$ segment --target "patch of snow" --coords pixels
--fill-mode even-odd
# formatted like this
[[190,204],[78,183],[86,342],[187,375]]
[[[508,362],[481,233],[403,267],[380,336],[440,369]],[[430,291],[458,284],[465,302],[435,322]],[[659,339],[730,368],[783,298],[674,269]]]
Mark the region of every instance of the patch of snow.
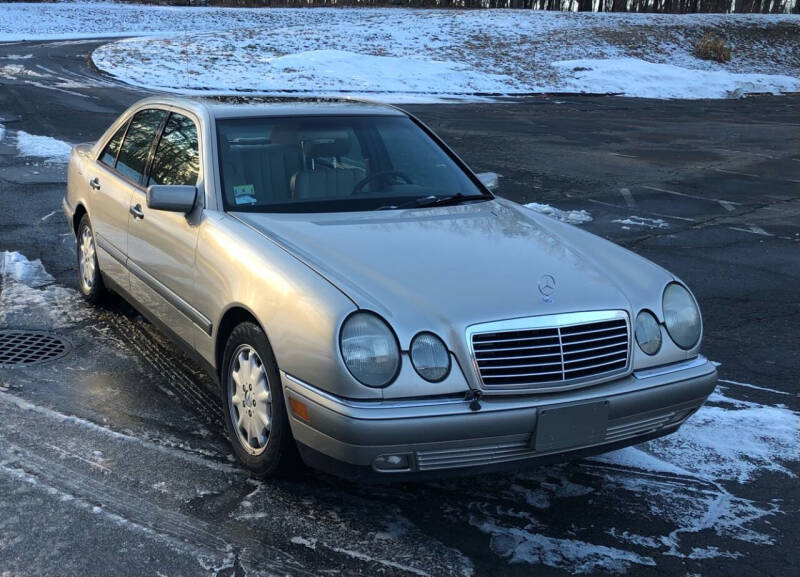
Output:
[[723,557],[734,559],[746,556],[742,553],[733,553],[725,551],[720,551],[718,547],[710,546],[711,547],[697,548],[693,548],[691,553],[687,557],[690,559],[711,559]]
[[631,447],[596,457],[595,460],[622,465],[648,471],[687,475],[711,481],[733,481],[744,484],[763,471],[774,471],[794,478],[794,473],[782,464],[800,459],[800,415],[788,409],[732,398],[718,391],[711,395],[707,403],[674,434],[646,443],[645,450]]
[[68,162],[71,149],[71,145],[63,141],[47,136],[39,136],[30,134],[23,131],[16,132],[17,144],[17,148],[20,155],[24,157],[35,157],[44,158],[47,162],[58,163],[64,163]]
[[317,543],[316,539],[308,539],[301,536],[294,536],[290,538],[290,542],[294,544],[299,545],[306,547],[310,549],[316,549],[316,545]]
[[659,526],[673,527],[667,533],[643,536],[626,534],[613,527],[606,532],[623,542],[636,544],[669,556],[688,558],[693,551],[683,552],[681,536],[710,531],[732,543],[741,542],[766,545],[775,542],[770,535],[752,527],[765,528],[764,519],[782,513],[774,501],[761,503],[735,496],[719,484],[700,480],[695,477],[637,473],[611,469],[603,469],[604,489],[609,495],[630,494],[635,501],[633,514],[650,517],[658,521]]
[[592,221],[592,216],[586,210],[562,210],[546,204],[534,203],[530,203],[523,205],[539,213],[544,214],[562,222],[573,224],[580,224]]
[[5,129],[4,125],[0,124],[0,141],[2,141],[5,135]]
[[659,457],[692,471],[702,478],[735,481],[744,484],[765,471],[781,473],[791,477],[796,476],[782,464],[800,459],[800,415],[788,409],[754,403],[742,408],[739,400],[736,409],[729,409],[718,405],[733,401],[721,393],[716,393],[702,409],[697,413],[675,434],[664,438],[655,443]]
[[40,260],[30,261],[19,252],[3,251],[0,255],[0,325],[15,325],[27,326],[34,323],[44,329],[62,328],[73,325],[86,319],[90,312],[77,292],[54,284],[55,280],[44,268]]
[[666,229],[670,227],[668,223],[662,219],[657,219],[635,216],[631,216],[625,219],[616,219],[611,222],[628,225],[628,227],[624,226],[622,228],[627,229],[629,226],[633,226],[654,229]]
[[39,259],[30,262],[25,256],[17,252],[7,251],[0,252],[0,279],[23,283],[32,288],[40,288],[53,283],[56,280],[47,272]]
[[693,477],[692,472],[651,454],[638,447],[631,446],[614,451],[595,456],[590,458],[591,461],[616,465],[644,471],[659,473],[666,473],[671,475]]
[[12,54],[0,57],[1,58],[9,60],[25,60],[29,59],[33,57],[33,54],[20,55]]
[[569,92],[604,93],[616,93],[628,96],[648,98],[690,99],[742,97],[745,93],[766,92],[775,94],[800,91],[800,81],[796,76],[747,73],[737,73],[724,70],[705,70],[691,69],[670,64],[650,62],[635,58],[583,59],[553,62],[553,66],[561,73],[561,79]]
[[626,571],[632,564],[655,566],[655,562],[651,557],[620,549],[589,543],[574,539],[561,539],[547,536],[516,527],[503,526],[491,521],[477,522],[471,518],[471,524],[490,536],[490,547],[494,553],[514,563],[522,562],[565,569],[574,574],[582,574],[591,573],[599,569],[619,573]]
[[236,555],[230,551],[224,557],[220,558],[207,555],[199,555],[197,558],[198,564],[213,575],[218,575],[227,569],[231,569],[234,568],[236,561]]
[[621,532],[614,528],[612,528],[606,532],[616,539],[651,549],[659,549],[663,544],[661,539],[631,533],[627,531],[623,531]]

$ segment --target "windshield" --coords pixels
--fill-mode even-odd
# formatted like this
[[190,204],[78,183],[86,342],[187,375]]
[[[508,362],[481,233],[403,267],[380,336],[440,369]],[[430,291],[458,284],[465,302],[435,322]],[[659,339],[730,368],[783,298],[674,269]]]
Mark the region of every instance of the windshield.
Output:
[[469,202],[489,198],[439,145],[409,118],[397,116],[308,117],[269,117],[217,120],[221,177],[225,210],[256,212],[332,212],[386,209],[436,204],[437,198]]

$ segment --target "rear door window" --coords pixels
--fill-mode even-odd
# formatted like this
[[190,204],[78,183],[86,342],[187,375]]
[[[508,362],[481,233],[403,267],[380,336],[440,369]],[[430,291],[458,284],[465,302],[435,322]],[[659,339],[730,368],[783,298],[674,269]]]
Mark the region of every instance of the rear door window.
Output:
[[199,153],[197,127],[191,119],[178,113],[172,113],[166,124],[156,149],[148,184],[165,185],[196,185],[198,177],[199,165]]
[[117,131],[107,144],[103,150],[100,157],[100,161],[110,167],[114,167],[116,162],[117,156],[128,124],[126,121]]
[[132,119],[118,156],[116,168],[121,174],[136,183],[142,183],[151,146],[157,131],[167,113],[166,111],[157,109],[147,109],[136,113]]

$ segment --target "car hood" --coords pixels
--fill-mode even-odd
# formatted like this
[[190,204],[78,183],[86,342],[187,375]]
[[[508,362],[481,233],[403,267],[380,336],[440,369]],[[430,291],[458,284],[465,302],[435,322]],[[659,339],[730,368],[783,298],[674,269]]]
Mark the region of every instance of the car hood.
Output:
[[673,278],[661,268],[619,246],[506,200],[496,199],[492,201],[450,207],[358,213],[292,214],[237,213],[233,215],[285,248],[349,296],[358,307],[376,311],[390,321],[405,349],[413,334],[421,330],[460,334],[469,324],[529,316],[589,310],[650,308],[660,317],[661,290]]

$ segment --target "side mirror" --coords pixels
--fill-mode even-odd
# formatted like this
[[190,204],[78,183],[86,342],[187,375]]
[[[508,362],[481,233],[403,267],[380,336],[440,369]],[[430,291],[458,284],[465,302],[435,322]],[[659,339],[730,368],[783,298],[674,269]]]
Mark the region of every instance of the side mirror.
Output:
[[499,174],[492,172],[484,172],[476,175],[481,182],[488,190],[493,191],[497,190],[499,187]]
[[190,212],[194,206],[197,194],[197,187],[188,185],[151,185],[146,192],[146,202],[149,209],[186,213]]

